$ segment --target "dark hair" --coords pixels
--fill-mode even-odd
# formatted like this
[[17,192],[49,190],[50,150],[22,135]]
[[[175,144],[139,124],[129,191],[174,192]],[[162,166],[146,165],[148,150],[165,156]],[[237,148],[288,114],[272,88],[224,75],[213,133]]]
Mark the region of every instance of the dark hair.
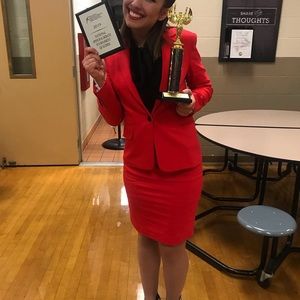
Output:
[[164,6],[168,8],[169,8],[173,5],[176,0],[165,0],[165,2]]
[[[157,21],[157,23],[153,26],[148,34],[145,45],[149,49],[151,54],[152,54],[153,60],[156,60],[159,56],[160,58],[161,52],[162,36],[166,28],[168,20],[167,16],[165,19],[161,21]],[[123,19],[123,23],[121,27],[121,34],[127,47],[130,47],[132,42],[132,38],[130,29],[127,26],[124,20]],[[165,0],[164,6],[165,8],[169,8],[173,5],[176,0]]]

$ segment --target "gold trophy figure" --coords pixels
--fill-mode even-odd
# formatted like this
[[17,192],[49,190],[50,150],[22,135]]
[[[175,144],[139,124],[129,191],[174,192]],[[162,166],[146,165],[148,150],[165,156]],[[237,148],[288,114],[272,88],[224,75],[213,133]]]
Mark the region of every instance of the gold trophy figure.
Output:
[[176,12],[176,4],[169,11],[168,18],[171,23],[175,24],[176,30],[176,40],[172,48],[171,59],[170,63],[169,76],[168,87],[168,91],[162,93],[162,100],[164,100],[176,103],[180,102],[185,103],[191,103],[190,97],[188,94],[179,92],[179,88],[181,71],[183,52],[184,45],[181,41],[181,34],[183,29],[183,25],[186,25],[190,23],[192,19],[192,12],[191,8],[186,8],[184,13],[182,12]]

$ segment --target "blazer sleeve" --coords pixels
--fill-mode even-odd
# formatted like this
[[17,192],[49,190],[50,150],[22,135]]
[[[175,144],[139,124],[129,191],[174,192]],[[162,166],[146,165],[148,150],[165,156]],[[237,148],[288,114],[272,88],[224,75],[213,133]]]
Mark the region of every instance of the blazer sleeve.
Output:
[[124,117],[123,107],[122,106],[118,96],[115,90],[111,79],[111,75],[107,72],[107,76],[104,85],[100,88],[96,85],[94,85],[94,93],[97,98],[98,108],[101,114],[107,122],[109,124],[113,126],[117,126],[123,121]]
[[193,33],[190,40],[191,45],[190,60],[189,69],[187,73],[186,80],[187,85],[192,91],[196,101],[194,109],[195,112],[199,111],[211,98],[213,91],[211,81],[202,62],[201,58],[196,46],[197,42],[197,36]]

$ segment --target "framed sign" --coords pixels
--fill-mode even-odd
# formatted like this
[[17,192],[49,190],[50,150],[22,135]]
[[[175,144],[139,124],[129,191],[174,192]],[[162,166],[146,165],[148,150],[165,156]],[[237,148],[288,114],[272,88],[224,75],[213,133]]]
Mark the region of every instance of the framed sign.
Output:
[[252,50],[253,30],[254,29],[232,29],[231,33],[230,54],[230,58],[238,58],[242,59],[245,58],[249,59],[251,58]]
[[281,14],[282,0],[262,0],[258,1],[254,0],[223,0],[223,5],[222,18],[219,53],[219,61],[223,62],[230,61],[245,61],[268,62],[274,62],[276,57],[276,53],[278,34]]
[[101,58],[103,58],[107,56],[117,52],[123,49],[123,44],[121,36],[117,25],[115,21],[110,7],[108,3],[103,0],[103,1],[84,10],[80,12],[75,14],[83,35],[88,46],[95,48],[98,52]]

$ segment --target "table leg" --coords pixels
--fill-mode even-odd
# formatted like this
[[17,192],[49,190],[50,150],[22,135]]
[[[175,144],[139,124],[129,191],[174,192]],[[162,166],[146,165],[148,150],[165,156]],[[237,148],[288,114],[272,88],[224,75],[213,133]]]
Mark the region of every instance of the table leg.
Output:
[[[247,196],[217,196],[207,192],[208,191],[203,190],[202,193],[205,196],[213,200],[219,201],[240,202],[250,202],[256,200],[260,193],[261,180],[262,178],[263,160],[259,159],[258,160],[258,164],[256,180],[255,189],[253,195]],[[204,170],[204,174],[211,172],[213,171],[211,170]],[[216,170],[213,172],[222,172],[224,167],[220,170]],[[223,165],[226,167],[226,164]]]
[[[300,247],[294,247],[292,246],[293,240],[293,235],[292,235],[287,238],[287,241],[284,247],[278,253],[274,252],[278,250],[273,249],[271,258],[270,259],[264,270],[264,274],[270,275],[268,276],[267,276],[265,281],[267,282],[268,281],[268,277],[272,277],[272,276],[280,266],[287,256],[291,253],[300,253]],[[294,218],[296,221],[297,215],[298,207],[300,192],[300,166],[299,164],[295,166],[296,175],[294,191],[293,198],[291,213],[291,214]],[[260,281],[260,283],[263,287],[264,285],[264,280]],[[277,248],[277,244],[276,247]]]
[[300,194],[300,164],[296,164],[295,167],[296,176],[294,192],[293,199],[293,201],[291,214],[296,220],[297,216],[298,206]]

